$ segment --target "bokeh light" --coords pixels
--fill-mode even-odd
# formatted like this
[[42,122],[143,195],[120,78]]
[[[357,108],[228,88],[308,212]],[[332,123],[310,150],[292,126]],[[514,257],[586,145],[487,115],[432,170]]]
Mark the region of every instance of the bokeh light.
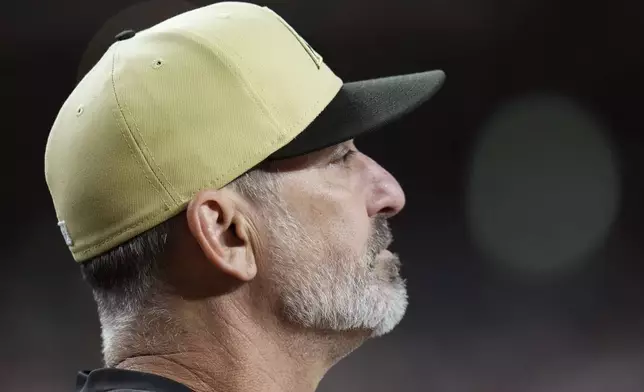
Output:
[[609,231],[618,209],[620,185],[613,149],[600,122],[578,104],[564,97],[550,94],[537,94],[520,98],[501,106],[485,125],[473,152],[467,197],[470,228],[474,241],[485,253],[487,258],[506,271],[542,277],[567,272],[581,267],[589,254],[601,246]]

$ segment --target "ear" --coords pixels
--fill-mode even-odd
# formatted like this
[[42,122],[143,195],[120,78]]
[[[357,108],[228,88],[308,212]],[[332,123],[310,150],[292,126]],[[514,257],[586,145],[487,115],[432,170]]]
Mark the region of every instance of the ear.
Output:
[[248,234],[244,232],[241,224],[242,218],[241,213],[236,207],[235,201],[230,193],[223,190],[203,190],[196,194],[189,204],[186,212],[189,229],[199,245],[207,260],[223,273],[244,282],[252,280],[257,272],[257,268]]

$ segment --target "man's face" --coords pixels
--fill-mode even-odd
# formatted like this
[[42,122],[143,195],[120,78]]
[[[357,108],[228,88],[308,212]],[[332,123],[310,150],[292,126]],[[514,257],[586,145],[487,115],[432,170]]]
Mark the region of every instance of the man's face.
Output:
[[283,315],[288,321],[307,328],[332,331],[367,330],[375,337],[387,333],[397,325],[405,313],[407,300],[405,284],[398,272],[399,261],[397,256],[386,250],[392,239],[386,219],[400,211],[405,203],[404,193],[395,179],[373,160],[356,150],[351,141],[310,155],[278,163],[275,167],[280,173],[278,194],[264,205],[261,212],[266,244],[264,275],[276,292],[276,299]]

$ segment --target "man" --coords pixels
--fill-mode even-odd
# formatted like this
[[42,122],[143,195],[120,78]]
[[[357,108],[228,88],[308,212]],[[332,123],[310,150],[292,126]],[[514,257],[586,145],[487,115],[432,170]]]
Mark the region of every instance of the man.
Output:
[[325,64],[320,56],[281,18],[268,8],[244,3],[224,2],[186,12],[139,33],[125,30],[68,97],[54,123],[45,152],[46,177],[64,239],[93,292],[101,322],[105,368],[78,373],[78,391],[314,391],[327,370],[367,339],[388,333],[402,319],[407,303],[405,285],[398,272],[399,258],[387,250],[392,238],[386,220],[401,211],[405,202],[403,190],[389,173],[355,148],[353,138],[402,116],[429,98],[443,83],[444,73],[435,71],[344,84]]

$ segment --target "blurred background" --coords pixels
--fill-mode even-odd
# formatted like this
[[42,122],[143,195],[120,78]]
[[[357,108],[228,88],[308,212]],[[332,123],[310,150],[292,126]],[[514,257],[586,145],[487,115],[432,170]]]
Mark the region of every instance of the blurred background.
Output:
[[[413,115],[356,143],[397,177],[407,193],[407,208],[391,222],[396,240],[392,248],[402,256],[411,302],[406,318],[392,334],[368,343],[333,369],[323,381],[319,391],[558,392],[644,392],[644,209],[644,142],[641,119],[644,105],[644,3],[635,1],[592,2],[577,0],[404,0],[376,2],[363,0],[291,1],[267,0],[261,3],[277,11],[321,54],[334,71],[346,81],[439,68],[447,71],[447,83],[438,95]],[[141,3],[128,0],[25,0],[5,4],[1,17],[4,152],[0,155],[2,174],[2,222],[0,280],[2,319],[0,326],[0,391],[73,391],[76,371],[101,366],[99,324],[90,293],[62,239],[44,179],[43,156],[48,131],[62,103],[78,81],[123,29],[142,29],[178,13],[212,2],[206,1],[155,0]]]

